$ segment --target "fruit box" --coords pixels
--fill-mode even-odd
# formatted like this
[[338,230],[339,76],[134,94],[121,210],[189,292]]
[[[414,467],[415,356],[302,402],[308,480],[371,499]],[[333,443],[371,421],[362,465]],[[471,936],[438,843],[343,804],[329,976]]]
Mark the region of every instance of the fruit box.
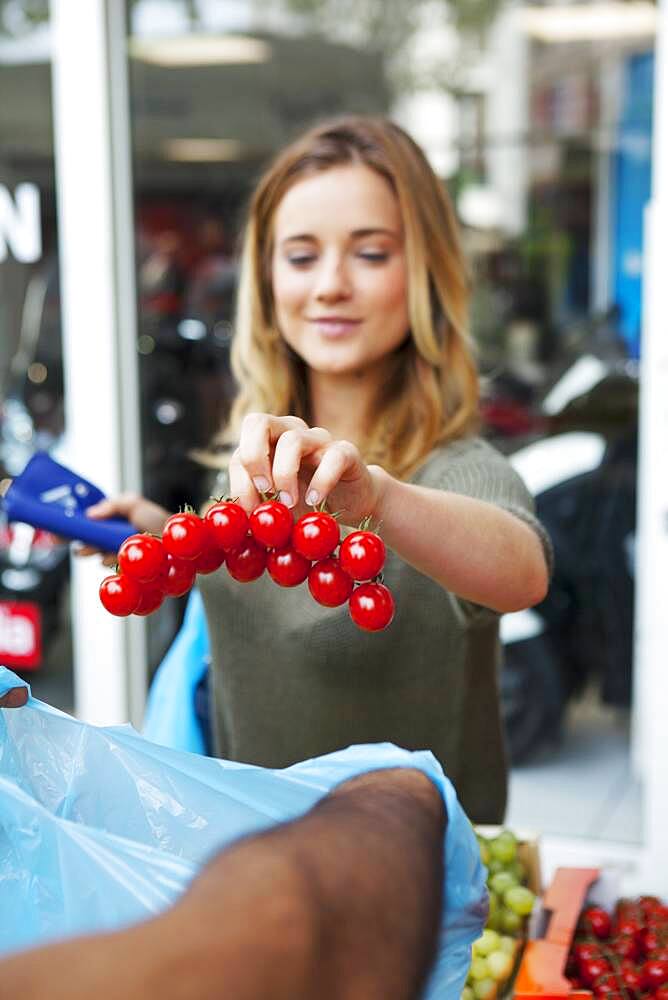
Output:
[[532,925],[515,978],[512,991],[513,1000],[591,1000],[593,994],[586,990],[573,990],[565,976],[564,969],[580,912],[590,892],[591,887],[599,878],[601,870],[594,868],[559,868],[540,901],[540,905],[532,917]]

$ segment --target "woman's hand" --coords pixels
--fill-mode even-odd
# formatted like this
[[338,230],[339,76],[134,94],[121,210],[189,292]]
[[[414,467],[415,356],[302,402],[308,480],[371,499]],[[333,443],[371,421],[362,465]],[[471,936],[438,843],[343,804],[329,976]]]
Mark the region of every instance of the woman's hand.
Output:
[[[157,504],[137,494],[128,493],[112,498],[108,498],[87,508],[85,515],[95,520],[101,520],[113,517],[124,518],[137,528],[137,532],[147,532],[160,535],[166,520],[169,516],[169,512]],[[100,553],[99,549],[89,545],[82,545],[74,551],[77,556],[88,556],[96,554],[102,554],[104,566],[114,566],[116,561],[116,554],[109,553]]]
[[340,511],[343,524],[356,525],[367,515],[374,517],[379,504],[385,473],[377,466],[367,466],[355,445],[348,441],[336,440],[322,427],[310,427],[298,417],[277,417],[266,414],[253,413],[246,416],[242,424],[239,445],[230,462],[230,493],[249,512],[261,502],[261,493],[277,492],[287,506],[295,509],[296,516],[326,500],[331,511]]

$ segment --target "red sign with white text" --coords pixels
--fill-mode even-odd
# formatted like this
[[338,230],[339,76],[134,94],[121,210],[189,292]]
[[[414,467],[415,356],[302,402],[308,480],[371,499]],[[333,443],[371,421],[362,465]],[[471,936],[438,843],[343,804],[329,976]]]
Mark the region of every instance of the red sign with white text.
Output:
[[40,666],[42,658],[42,644],[41,611],[37,604],[26,602],[10,602],[0,601],[0,665],[21,669],[35,669]]

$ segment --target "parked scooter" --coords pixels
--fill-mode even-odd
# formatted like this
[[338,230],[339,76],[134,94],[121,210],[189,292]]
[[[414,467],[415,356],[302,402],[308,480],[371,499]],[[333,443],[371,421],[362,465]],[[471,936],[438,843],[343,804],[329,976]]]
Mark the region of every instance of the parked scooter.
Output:
[[552,434],[508,456],[535,498],[537,514],[552,538],[555,562],[553,578],[547,598],[533,609],[504,616],[500,631],[505,653],[501,681],[502,704],[512,763],[526,761],[549,742],[558,740],[567,704],[592,682],[598,685],[602,702],[626,708],[631,700],[634,585],[633,555],[635,532],[638,380],[636,364],[616,356],[582,355],[563,375],[543,401],[542,409]]

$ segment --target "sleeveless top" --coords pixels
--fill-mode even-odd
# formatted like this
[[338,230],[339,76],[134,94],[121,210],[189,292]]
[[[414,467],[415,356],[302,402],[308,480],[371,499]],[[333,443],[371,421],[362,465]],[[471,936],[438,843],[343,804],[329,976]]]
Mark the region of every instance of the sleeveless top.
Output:
[[[455,787],[470,820],[479,823],[502,823],[507,798],[507,768],[498,689],[500,654],[497,613],[458,598],[387,550],[384,577],[396,600],[395,620],[384,632],[361,632],[351,621],[347,607],[325,608],[313,601],[306,583],[291,589],[278,587],[267,574],[247,585],[233,580],[225,569],[198,578],[206,612],[211,648],[212,725],[216,754],[227,759],[278,768],[353,744],[390,742],[411,750],[431,749]],[[550,541],[534,515],[532,499],[521,480],[504,457],[480,438],[467,438],[433,450],[411,479],[415,484],[470,496],[498,505],[531,525],[541,539],[550,565]],[[218,475],[214,495],[227,493],[227,472]]]

